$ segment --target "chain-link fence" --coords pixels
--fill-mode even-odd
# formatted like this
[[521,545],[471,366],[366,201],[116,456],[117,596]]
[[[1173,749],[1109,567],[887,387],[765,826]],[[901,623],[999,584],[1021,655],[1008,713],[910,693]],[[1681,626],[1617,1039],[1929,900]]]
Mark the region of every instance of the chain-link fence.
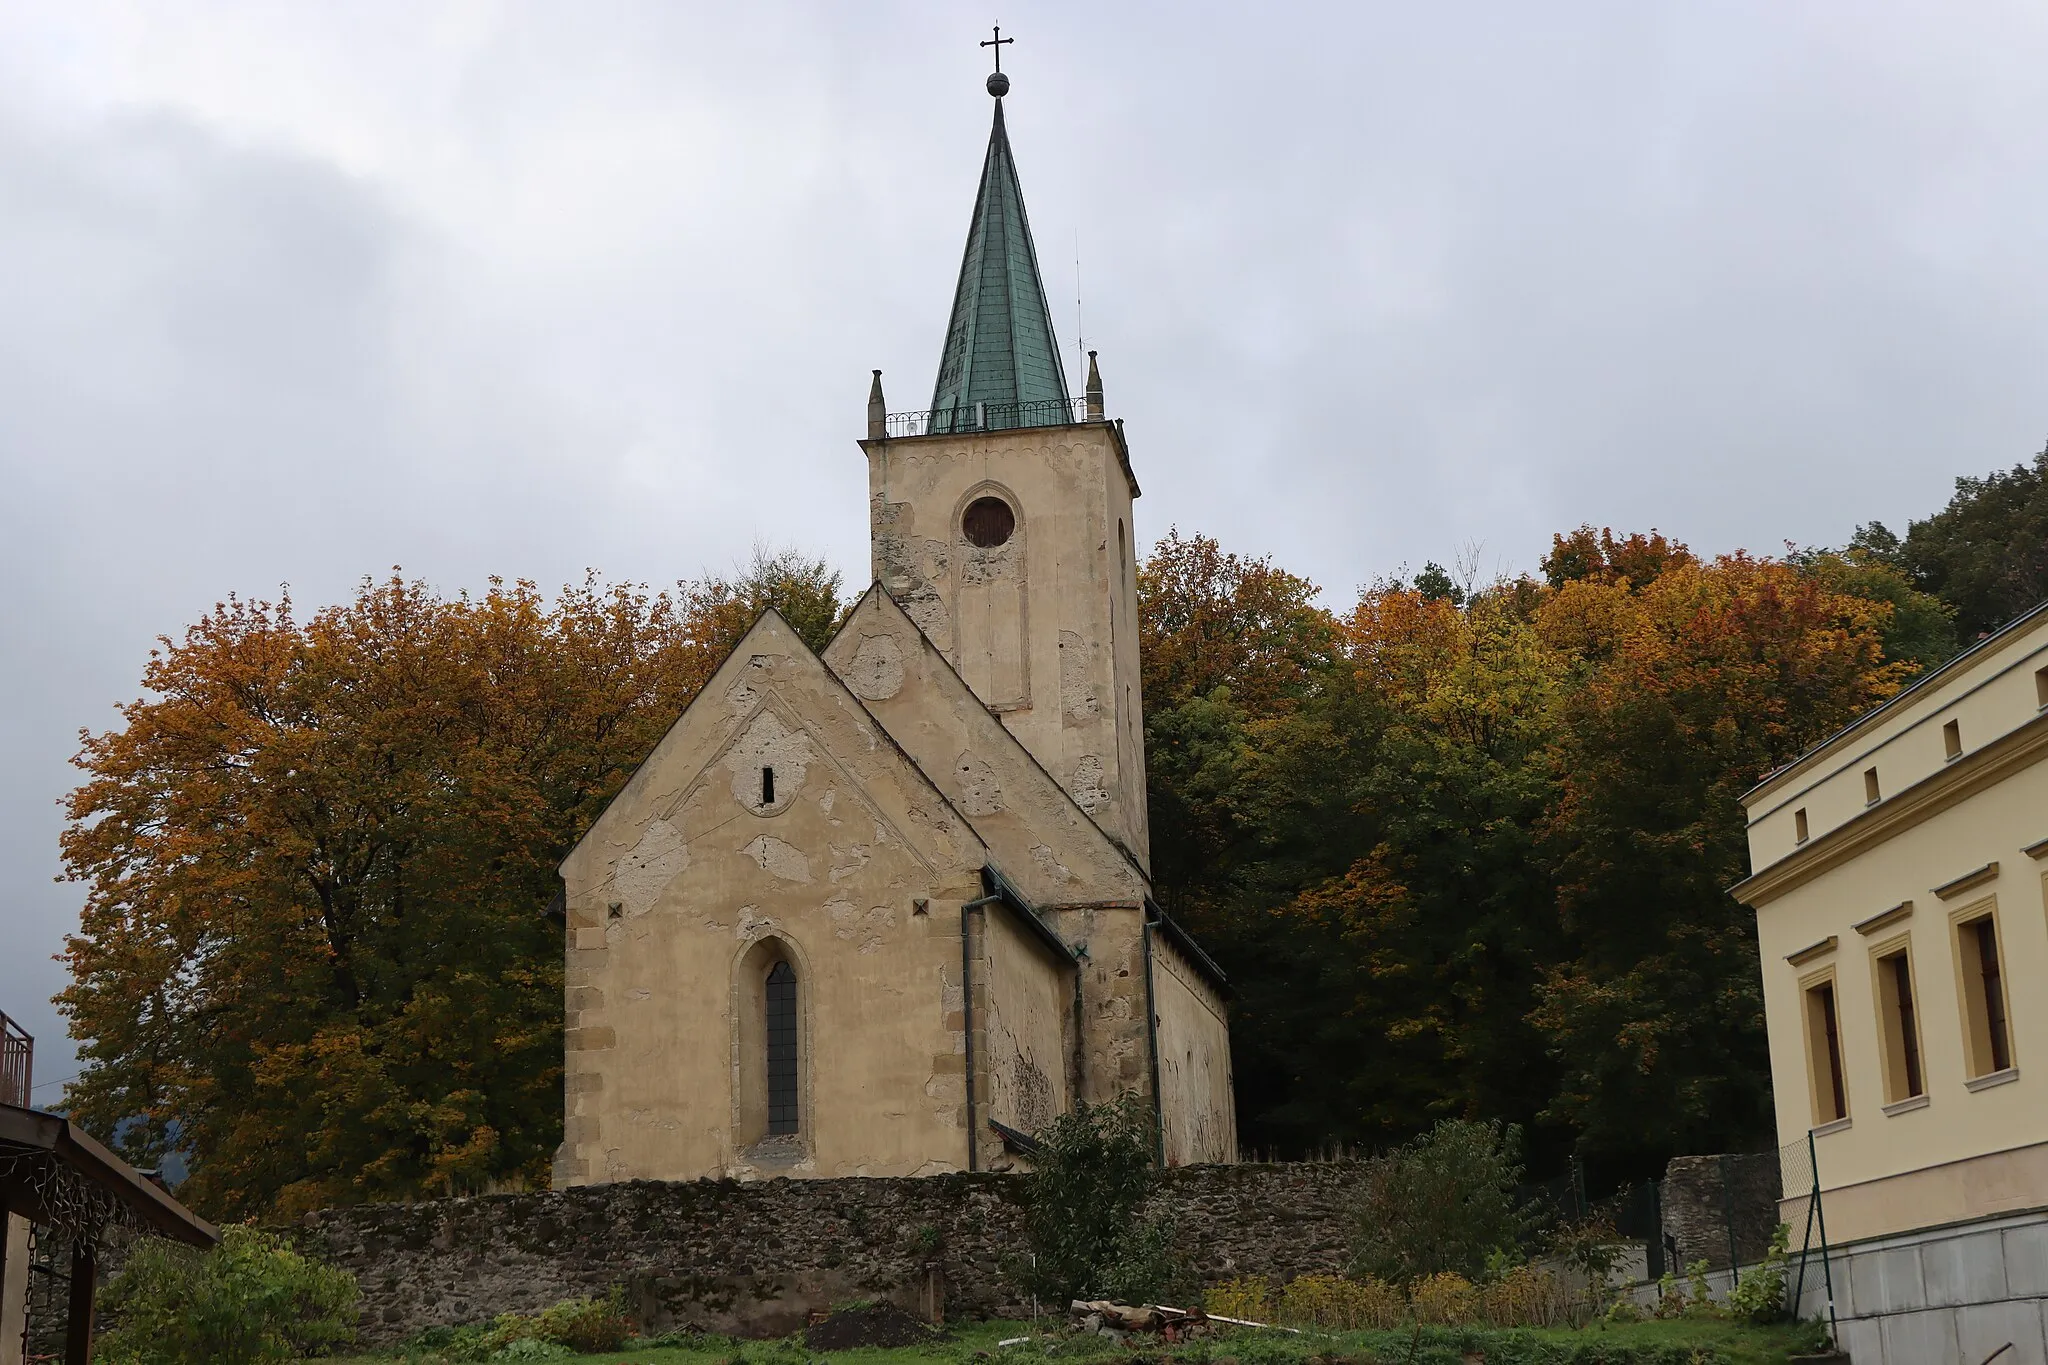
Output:
[[1810,1133],[1803,1139],[1779,1149],[1783,1217],[1790,1230],[1793,1249],[1787,1262],[1786,1308],[1794,1317],[1806,1317],[1805,1304],[1810,1288],[1817,1283],[1823,1295],[1831,1340],[1835,1338],[1836,1322],[1832,1268],[1827,1238],[1823,1200],[1813,1138]]
[[[1681,1277],[1702,1265],[1714,1282],[1732,1284],[1737,1270],[1766,1260],[1779,1222],[1789,1222],[1795,1259],[1800,1253],[1808,1206],[1812,1203],[1811,1154],[1803,1142],[1790,1157],[1773,1150],[1672,1158],[1661,1179],[1590,1188],[1585,1168],[1575,1160],[1564,1174],[1522,1186],[1521,1197],[1541,1208],[1543,1221],[1556,1226],[1605,1226],[1617,1242],[1641,1246],[1644,1255],[1627,1267],[1634,1276],[1654,1282],[1668,1272]],[[1804,1253],[1820,1276],[1818,1236]],[[1787,1262],[1794,1277],[1799,1266]]]

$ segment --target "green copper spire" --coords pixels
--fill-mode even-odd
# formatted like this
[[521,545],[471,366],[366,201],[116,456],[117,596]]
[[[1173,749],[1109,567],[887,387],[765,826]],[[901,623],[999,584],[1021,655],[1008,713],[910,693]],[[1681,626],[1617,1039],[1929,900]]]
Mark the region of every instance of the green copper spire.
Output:
[[1042,425],[1072,421],[1063,371],[1004,120],[1002,96],[1009,84],[1000,72],[988,84],[996,99],[994,121],[958,282],[933,400],[933,432]]

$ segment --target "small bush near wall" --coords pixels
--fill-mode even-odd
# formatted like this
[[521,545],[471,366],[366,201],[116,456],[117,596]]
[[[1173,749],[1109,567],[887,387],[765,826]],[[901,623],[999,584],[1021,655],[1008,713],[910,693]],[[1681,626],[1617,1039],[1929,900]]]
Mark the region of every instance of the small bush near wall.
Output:
[[100,1301],[112,1329],[103,1334],[93,1354],[102,1365],[179,1365],[198,1360],[214,1365],[263,1365],[323,1354],[353,1338],[354,1310],[360,1293],[354,1276],[301,1257],[283,1238],[245,1226],[224,1227],[221,1245],[204,1254],[154,1238],[142,1241]]
[[1339,1276],[1302,1276],[1291,1282],[1282,1294],[1278,1317],[1283,1324],[1342,1330],[1395,1327],[1407,1316],[1407,1305],[1399,1290],[1377,1279],[1350,1280]]
[[1399,1284],[1441,1272],[1453,1272],[1471,1280],[1482,1276],[1490,1264],[1518,1261],[1539,1224],[1535,1207],[1516,1198],[1521,1175],[1519,1130],[1510,1125],[1445,1119],[1426,1135],[1366,1162],[1357,1209],[1351,1269],[1355,1275],[1377,1277]]
[[1204,1292],[1204,1308],[1210,1316],[1254,1322],[1269,1322],[1272,1316],[1270,1288],[1265,1280],[1241,1276],[1210,1287]]
[[1584,1301],[1572,1286],[1556,1274],[1525,1265],[1512,1268],[1500,1276],[1479,1286],[1479,1313],[1484,1322],[1496,1327],[1549,1327],[1570,1324],[1584,1317]]
[[568,1300],[531,1315],[504,1313],[489,1325],[430,1329],[407,1342],[410,1351],[420,1352],[427,1358],[450,1362],[558,1358],[576,1353],[595,1353],[619,1350],[635,1333],[620,1291],[615,1291],[604,1298]]
[[1410,1323],[1445,1326],[1554,1327],[1584,1322],[1590,1316],[1585,1298],[1555,1273],[1520,1265],[1477,1285],[1450,1271],[1413,1281],[1406,1293],[1380,1279],[1306,1274],[1287,1283],[1275,1297],[1266,1281],[1242,1277],[1208,1289],[1204,1297],[1205,1310],[1214,1316],[1297,1327],[1341,1331],[1391,1328]]
[[1027,1290],[1055,1305],[1077,1298],[1111,1298],[1129,1302],[1169,1301],[1186,1297],[1194,1276],[1176,1253],[1173,1222],[1162,1216],[1146,1214],[1144,1205],[1159,1181],[1154,1159],[1155,1121],[1150,1107],[1130,1091],[1114,1102],[1100,1105],[1079,1104],[1073,1112],[1056,1117],[1041,1130],[1034,1172],[1026,1178],[1024,1233],[1031,1257],[1015,1271]]

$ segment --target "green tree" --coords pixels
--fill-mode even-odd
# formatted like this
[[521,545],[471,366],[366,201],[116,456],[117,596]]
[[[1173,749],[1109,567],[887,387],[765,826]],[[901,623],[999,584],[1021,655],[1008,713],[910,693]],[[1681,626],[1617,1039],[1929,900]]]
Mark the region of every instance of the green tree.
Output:
[[721,661],[765,610],[775,609],[813,651],[823,651],[851,604],[842,601],[842,576],[825,562],[792,549],[773,552],[757,547],[749,564],[727,579],[710,575],[680,586],[682,613],[702,639],[706,654]]
[[1255,767],[1265,798],[1269,884],[1257,889],[1279,906],[1255,932],[1301,958],[1269,984],[1240,981],[1240,993],[1260,1007],[1251,1017],[1268,1067],[1244,1108],[1256,1140],[1301,1150],[1332,1140],[1378,1144],[1400,1140],[1446,1115],[1534,1117],[1547,1101],[1555,1071],[1527,1017],[1556,936],[1551,890],[1533,832],[1556,792],[1549,759],[1564,663],[1543,646],[1511,591],[1487,590],[1465,607],[1414,590],[1368,589],[1344,624],[1344,662],[1297,712],[1275,726]]
[[1315,687],[1334,656],[1337,623],[1316,602],[1316,585],[1258,560],[1224,552],[1215,539],[1169,531],[1142,566],[1138,584],[1154,885],[1170,912],[1198,925],[1213,922],[1215,910],[1229,900],[1240,869],[1249,857],[1258,816],[1248,808],[1246,761],[1256,746],[1258,727],[1296,707]]
[[1788,560],[1832,590],[1888,605],[1892,611],[1884,629],[1883,648],[1887,660],[1908,662],[1915,673],[1932,670],[1954,655],[1957,645],[1954,609],[1938,597],[1915,588],[1913,578],[1880,550],[1873,549],[1867,528],[1858,528],[1862,543],[1853,541],[1845,551],[1801,551],[1790,554]]
[[1911,523],[1903,541],[1878,522],[1859,529],[1851,550],[1862,547],[1909,574],[1915,587],[1942,600],[1955,610],[1957,629],[1965,643],[1993,631],[2048,598],[2048,448],[2027,463],[1979,477],[1958,477],[1953,497],[1943,511]]

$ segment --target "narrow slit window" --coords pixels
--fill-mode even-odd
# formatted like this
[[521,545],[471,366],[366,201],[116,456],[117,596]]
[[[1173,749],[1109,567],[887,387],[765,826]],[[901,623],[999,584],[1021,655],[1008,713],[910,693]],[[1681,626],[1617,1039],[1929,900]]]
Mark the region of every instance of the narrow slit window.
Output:
[[1881,794],[1877,768],[1873,767],[1865,770],[1864,775],[1864,784],[1866,804],[1875,804],[1880,800]]
[[1800,808],[1794,811],[1795,842],[1803,844],[1809,840],[1809,825],[1807,812],[1805,808]]
[[775,802],[775,783],[774,770],[772,766],[763,766],[761,770],[761,792],[760,805],[765,806],[772,806]]
[[1922,1095],[1924,1091],[1915,1001],[1908,953],[1902,949],[1878,959],[1878,978],[1881,1014],[1880,1031],[1886,1050],[1888,1103],[1897,1103]]
[[1950,720],[1943,726],[1943,740],[1946,759],[1953,760],[1960,757],[1963,751],[1958,720]]
[[768,971],[765,988],[767,1087],[768,1112],[767,1132],[770,1136],[796,1134],[799,1128],[797,978],[789,962],[779,961]]
[[1806,993],[1811,1061],[1814,1085],[1814,1109],[1817,1126],[1846,1118],[1848,1114],[1834,986],[1831,980],[1807,989]]
[[2043,709],[2048,709],[2048,666],[2036,671],[2035,677],[2037,690],[2037,705]]

